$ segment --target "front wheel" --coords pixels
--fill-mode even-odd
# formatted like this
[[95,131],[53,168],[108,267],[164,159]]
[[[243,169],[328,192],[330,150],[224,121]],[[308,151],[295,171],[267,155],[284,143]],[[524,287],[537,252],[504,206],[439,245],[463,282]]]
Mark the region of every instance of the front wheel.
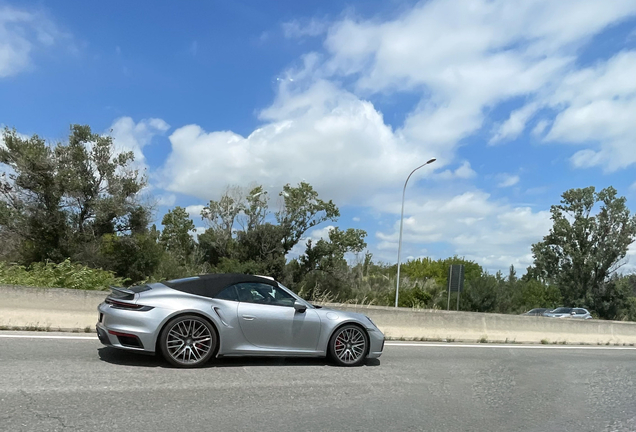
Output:
[[196,367],[201,366],[207,362],[213,355],[217,345],[216,333],[209,322],[195,315],[187,315],[174,318],[168,322],[161,335],[160,340],[160,346],[163,356],[173,365],[179,367]]
[[360,366],[364,361],[368,352],[369,342],[366,332],[356,325],[345,325],[337,330],[331,338],[329,345],[329,352],[332,359],[340,366]]

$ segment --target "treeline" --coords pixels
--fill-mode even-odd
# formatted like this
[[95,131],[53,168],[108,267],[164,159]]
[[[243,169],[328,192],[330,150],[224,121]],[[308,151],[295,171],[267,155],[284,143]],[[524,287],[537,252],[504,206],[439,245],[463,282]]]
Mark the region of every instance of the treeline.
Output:
[[[325,239],[303,242],[309,230],[326,222],[336,222],[340,215],[337,205],[320,197],[310,184],[285,185],[273,200],[261,185],[249,188],[229,187],[219,199],[210,201],[198,216],[207,228],[195,238],[195,224],[184,208],[176,207],[164,214],[160,229],[151,223],[153,207],[144,173],[135,168],[132,152],[116,153],[112,138],[93,133],[88,126],[73,125],[67,142],[50,144],[37,136],[23,138],[10,129],[3,130],[4,146],[0,146],[0,283],[19,283],[24,280],[45,285],[95,289],[102,283],[136,284],[212,272],[238,272],[271,275],[310,300],[343,301],[392,306],[395,298],[396,266],[375,262],[367,250],[365,230],[332,228]],[[629,246],[636,237],[636,219],[612,187],[598,192],[592,187],[564,192],[562,202],[551,209],[554,226],[544,240],[532,246],[534,263],[520,279],[512,266],[507,274],[489,274],[477,263],[457,257],[436,260],[422,259],[405,263],[401,269],[400,306],[445,309],[448,303],[446,288],[449,264],[465,264],[466,284],[460,298],[460,310],[507,313],[519,313],[535,307],[578,306],[589,308],[599,318],[636,320],[636,276],[617,274]],[[287,260],[292,249],[298,257]],[[451,308],[455,308],[455,294],[451,297]]]

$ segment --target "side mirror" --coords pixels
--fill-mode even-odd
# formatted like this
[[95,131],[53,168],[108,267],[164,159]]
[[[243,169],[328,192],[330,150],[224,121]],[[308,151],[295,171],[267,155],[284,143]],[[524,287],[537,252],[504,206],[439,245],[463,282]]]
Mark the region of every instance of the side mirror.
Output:
[[574,315],[576,315],[576,313],[577,312],[573,311],[569,314]]
[[304,313],[305,312],[307,308],[306,305],[305,305],[297,300],[296,299],[293,306],[296,312],[300,313]]

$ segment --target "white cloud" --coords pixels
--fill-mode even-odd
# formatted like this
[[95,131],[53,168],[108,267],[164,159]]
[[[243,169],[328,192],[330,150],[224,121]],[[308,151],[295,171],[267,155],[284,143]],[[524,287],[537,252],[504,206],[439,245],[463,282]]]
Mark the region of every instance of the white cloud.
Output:
[[354,217],[351,219],[355,222],[359,222],[361,221],[360,217]]
[[435,175],[435,178],[445,180],[449,180],[457,178],[462,179],[470,179],[476,177],[476,172],[471,168],[471,164],[467,161],[463,161],[462,165],[454,171],[450,170],[446,170]]
[[[453,145],[479,128],[484,119],[483,109],[512,97],[533,94],[559,76],[573,62],[575,49],[607,25],[634,12],[636,7],[633,2],[614,3],[612,8],[594,1],[572,2],[537,1],[533,2],[488,1],[471,1],[469,8],[464,1],[432,1],[421,3],[394,21],[383,22],[346,19],[331,27],[325,45],[331,56],[326,69],[333,73],[358,76],[357,85],[359,89],[373,92],[403,89],[423,92],[426,96],[404,124],[403,133],[411,139],[438,143],[440,147]],[[503,132],[512,134],[523,122],[513,116]]]
[[636,182],[635,182],[630,186],[630,190],[635,191],[636,191]]
[[528,121],[535,113],[539,107],[537,103],[530,103],[519,109],[512,112],[507,120],[497,127],[497,129],[494,135],[489,142],[491,145],[501,141],[515,139],[523,132]]
[[[413,200],[406,203],[407,215],[404,220],[403,247],[406,255],[419,255],[418,251],[430,243],[445,242],[449,243],[456,253],[467,258],[475,261],[492,270],[504,269],[512,264],[522,269],[533,263],[529,245],[542,239],[548,232],[551,226],[549,211],[533,212],[529,207],[516,207],[491,200],[489,195],[481,191],[473,191],[450,197],[438,197],[430,199],[423,203]],[[379,257],[395,261],[399,231],[399,220],[397,220],[389,232],[377,232],[376,237],[380,240],[379,249],[387,252]],[[399,202],[393,202],[391,206],[397,205],[399,210]]]
[[[404,181],[413,161],[427,161],[431,152],[422,146],[416,149],[404,144],[384,122],[382,116],[371,104],[325,81],[318,81],[302,92],[289,92],[283,82],[278,98],[271,107],[261,113],[261,117],[269,122],[246,137],[229,131],[207,132],[197,125],[188,125],[175,130],[170,137],[172,150],[161,176],[166,182],[165,189],[195,196],[205,200],[218,196],[228,184],[245,184],[253,182],[279,187],[286,183],[296,183],[305,179],[319,191],[343,204],[350,201],[365,201],[368,194],[374,191],[398,185]],[[422,170],[421,177],[429,176],[431,171]]]
[[620,273],[627,274],[636,274],[636,242],[630,245],[627,252],[627,255],[624,261],[624,265],[618,270]]
[[185,208],[186,211],[193,220],[201,220],[201,212],[205,206],[201,205],[190,205]]
[[570,161],[574,167],[579,168],[590,168],[602,164],[604,161],[603,153],[587,149],[576,152],[570,159]]
[[327,21],[314,18],[310,20],[293,20],[282,24],[283,33],[286,38],[292,38],[313,37],[322,35],[327,31],[328,27]]
[[[278,78],[279,86],[274,102],[260,113],[261,126],[244,137],[232,131],[207,131],[194,124],[176,129],[169,138],[173,148],[160,174],[165,189],[205,199],[217,198],[227,185],[255,182],[274,186],[306,180],[322,194],[342,204],[369,204],[379,215],[399,212],[401,186],[412,168],[434,156],[439,162],[418,174],[419,178],[446,180],[472,178],[476,175],[468,160],[455,169],[457,147],[485,126],[488,114],[504,102],[527,100],[526,105],[509,114],[506,120],[493,129],[491,143],[510,140],[522,134],[536,115],[540,119],[532,132],[548,141],[586,145],[571,158],[575,166],[601,165],[614,169],[629,165],[636,156],[624,139],[633,134],[635,70],[628,52],[579,72],[576,56],[595,34],[636,14],[636,1],[599,2],[595,0],[567,1],[433,0],[423,2],[391,20],[344,18],[328,26],[323,51],[304,54],[299,68],[286,71]],[[435,199],[405,218],[406,231],[414,233],[412,248],[419,241],[447,242],[455,251],[494,267],[530,263],[529,244],[548,232],[549,214],[493,201],[481,190]],[[401,125],[389,126],[369,99],[378,94],[393,94],[399,91],[414,94],[421,99]],[[282,26],[288,38],[323,34],[323,22],[297,21]],[[380,248],[397,247],[397,238],[391,233],[379,233]],[[501,188],[520,182],[516,175],[498,178]],[[406,253],[417,256],[421,247]],[[605,105],[594,106],[600,97]]]
[[[277,185],[306,179],[321,192],[345,202],[392,187],[404,180],[409,161],[438,157],[438,169],[452,162],[459,142],[482,127],[486,109],[514,97],[540,97],[574,67],[576,50],[598,31],[636,12],[635,2],[614,2],[611,7],[594,1],[568,2],[539,1],[519,2],[474,0],[466,8],[464,1],[434,1],[419,4],[396,19],[388,21],[343,19],[329,28],[325,42],[326,54],[310,53],[304,56],[300,69],[287,71],[280,84],[275,102],[259,114],[264,124],[246,137],[230,131],[206,131],[196,125],[182,126],[171,135],[172,151],[164,169],[165,187],[172,191],[186,193],[205,199],[216,196],[225,185],[250,181]],[[421,93],[422,100],[397,130],[385,124],[381,113],[355,93],[391,92],[398,89]],[[513,137],[522,132],[528,119],[546,101],[532,102],[513,113],[495,134],[493,141]],[[471,178],[474,173],[467,161],[460,170],[444,172],[439,178]],[[343,76],[353,76],[353,93],[332,82]],[[297,21],[286,26],[292,34],[302,27]],[[308,28],[321,27],[312,23]]]
[[129,117],[122,117],[115,120],[109,129],[109,133],[114,139],[115,148],[121,151],[132,151],[135,158],[135,162],[141,166],[145,166],[145,157],[143,153],[143,148],[149,144],[154,136],[165,133],[169,129],[169,125],[165,121],[156,118],[144,119],[136,123]]
[[501,188],[510,187],[515,185],[520,181],[520,177],[518,175],[514,175],[503,173],[505,174],[500,174],[498,177],[499,181],[497,185],[497,186]]
[[636,133],[636,74],[636,51],[626,51],[618,54],[606,62],[569,74],[548,100],[554,106],[565,106],[564,110],[558,114],[545,140],[579,144],[594,147],[582,150],[573,155],[571,161],[577,167],[603,166],[607,171],[614,171],[636,163],[636,154],[634,140]]
[[533,135],[538,136],[542,135],[543,133],[550,124],[548,120],[543,119],[539,121],[538,121],[532,132]]
[[0,5],[0,78],[15,75],[31,67],[34,52],[49,48],[67,37],[44,12],[16,8],[6,5]]
[[[354,78],[358,90],[372,93],[404,90],[423,94],[420,104],[409,116],[399,132],[411,142],[426,142],[437,146],[435,154],[450,158],[459,141],[477,131],[483,124],[486,110],[514,97],[527,97],[531,102],[510,115],[509,119],[495,130],[491,143],[518,136],[524,129],[527,122],[539,107],[549,102],[549,97],[566,74],[575,68],[577,50],[603,29],[636,14],[636,2],[560,1],[440,1],[434,0],[420,3],[396,19],[389,21],[345,19],[331,27],[324,46],[330,55],[320,72],[324,75],[350,75]],[[618,100],[613,104],[615,109],[602,113],[587,126],[577,132],[586,138],[602,139],[614,129],[624,127],[634,118],[632,103]],[[557,138],[559,130],[567,129],[571,135],[559,134],[563,138],[576,140],[578,123],[589,116],[579,113],[579,117],[561,127],[558,120],[551,138]],[[633,83],[636,70],[630,65],[625,65],[617,86]],[[614,141],[609,147],[625,149],[625,144]],[[612,126],[603,133],[603,124]]]
[[157,199],[157,204],[158,206],[171,207],[176,203],[176,195],[172,194],[161,194],[156,197]]

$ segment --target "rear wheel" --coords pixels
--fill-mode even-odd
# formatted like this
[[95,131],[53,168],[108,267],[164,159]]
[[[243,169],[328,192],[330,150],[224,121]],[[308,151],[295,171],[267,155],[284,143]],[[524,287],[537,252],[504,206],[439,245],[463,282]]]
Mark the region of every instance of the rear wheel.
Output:
[[364,362],[368,351],[369,341],[366,332],[356,325],[345,325],[337,330],[330,339],[329,350],[331,357],[339,366],[359,366]]
[[203,318],[193,315],[183,315],[175,318],[168,322],[163,331],[160,338],[160,346],[163,356],[173,365],[179,367],[196,367],[201,366],[207,362],[213,355],[217,345],[217,339],[216,334],[210,323]]

